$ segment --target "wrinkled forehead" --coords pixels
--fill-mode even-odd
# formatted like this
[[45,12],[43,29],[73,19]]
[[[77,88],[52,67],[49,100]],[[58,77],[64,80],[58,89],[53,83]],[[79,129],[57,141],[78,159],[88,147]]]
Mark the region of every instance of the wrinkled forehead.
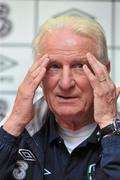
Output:
[[56,49],[55,51],[48,51],[48,55],[51,60],[63,59],[74,60],[86,60],[87,59],[86,54],[81,53],[78,51],[76,51],[64,50],[65,51]]
[[96,45],[96,42],[92,39],[86,36],[76,34],[76,33],[69,29],[63,29],[61,30],[55,30],[47,33],[42,39],[40,45],[42,49],[42,51],[46,52],[48,51],[57,50],[55,51],[60,50],[67,54],[67,51],[80,51],[80,50],[82,47],[87,50]]

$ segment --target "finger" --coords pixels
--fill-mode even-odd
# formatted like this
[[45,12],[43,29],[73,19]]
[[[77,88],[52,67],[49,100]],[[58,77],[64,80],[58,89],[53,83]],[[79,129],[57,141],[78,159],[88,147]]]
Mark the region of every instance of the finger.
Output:
[[47,66],[50,60],[48,59],[50,58],[46,58],[41,65],[41,67],[40,67],[35,71],[36,75],[34,78],[34,83],[35,83],[37,87],[41,84],[42,80],[45,75],[47,68]]
[[48,57],[45,62],[45,59],[42,64],[40,65],[42,66],[40,66],[31,73],[30,71],[29,71],[24,80],[23,83],[28,89],[28,86],[30,90],[35,91],[37,89],[41,82],[45,74],[47,65],[49,61]]
[[42,56],[42,54],[41,53],[37,53],[35,59],[35,61],[39,60]]
[[48,54],[47,54],[43,55],[43,56],[39,58],[40,57],[35,57],[40,59],[36,59],[36,60],[31,67],[29,71],[32,73],[33,71],[39,67],[46,58],[48,58]]
[[109,73],[105,65],[104,65],[100,62],[92,55],[89,53],[88,52],[88,56],[90,56],[92,60],[93,61],[91,66],[93,67],[95,74],[96,78],[97,76],[98,81],[104,90],[105,91],[107,92],[111,90],[112,93],[112,89],[113,91],[115,86],[114,84],[110,77]]
[[99,92],[101,88],[102,92],[104,89],[104,92],[110,91],[110,87],[106,81],[103,85],[103,82],[99,82],[98,79],[97,77],[96,79],[96,77],[93,73],[91,69],[85,64],[83,67],[84,72],[86,75],[92,87],[92,88],[96,88],[96,91],[98,88]]
[[107,77],[107,73],[104,73],[107,71],[106,66],[105,66],[94,57],[91,53],[87,53],[87,56],[86,54],[88,62],[90,65],[96,77],[97,77],[100,82],[105,81]]
[[39,66],[35,69],[34,70],[33,72],[32,70],[32,77],[35,78],[39,75],[40,77],[41,75],[41,73],[42,69],[46,69],[49,62],[50,61],[49,58],[45,58],[43,62],[42,62],[40,66]]
[[[46,72],[46,68],[44,66],[35,78],[34,80],[34,84],[36,84],[36,87],[38,87],[41,83],[44,76]],[[36,89],[37,89],[37,88],[36,88]]]
[[82,66],[84,67],[83,68],[84,72],[88,79],[90,83],[93,88],[97,85],[98,87],[98,81],[93,73],[86,64]]
[[42,56],[42,54],[41,53],[37,53],[35,57],[35,59],[41,58]]

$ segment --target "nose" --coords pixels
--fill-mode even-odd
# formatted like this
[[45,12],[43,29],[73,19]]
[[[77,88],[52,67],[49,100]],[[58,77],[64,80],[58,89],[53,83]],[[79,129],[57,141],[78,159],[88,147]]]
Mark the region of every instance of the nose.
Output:
[[64,90],[68,90],[74,87],[75,85],[75,81],[73,77],[72,73],[69,67],[65,67],[67,68],[63,68],[62,71],[61,76],[59,80],[59,84],[60,88]]

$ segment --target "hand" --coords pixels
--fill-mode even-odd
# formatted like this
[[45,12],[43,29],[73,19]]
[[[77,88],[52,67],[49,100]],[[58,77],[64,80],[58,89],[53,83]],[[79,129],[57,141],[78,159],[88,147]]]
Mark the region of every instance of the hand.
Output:
[[114,84],[110,78],[108,71],[106,66],[104,65],[91,54],[89,52],[87,55],[88,62],[92,70],[89,69],[87,65],[84,65],[83,68],[86,75],[93,89],[94,101],[94,119],[98,125],[102,128],[106,126],[111,123],[112,123],[113,118],[115,117],[117,113],[117,109],[116,105],[117,99],[120,93],[120,88],[116,88],[115,84]]
[[29,70],[23,81],[18,89],[18,90],[14,106],[11,114],[9,118],[5,124],[4,124],[3,128],[10,133],[16,136],[18,136],[22,132],[24,128],[30,121],[33,117],[34,114],[33,101],[35,94],[36,89],[37,89],[41,82],[45,74],[47,65],[49,61],[48,55],[46,54],[42,56],[39,53],[35,61]]

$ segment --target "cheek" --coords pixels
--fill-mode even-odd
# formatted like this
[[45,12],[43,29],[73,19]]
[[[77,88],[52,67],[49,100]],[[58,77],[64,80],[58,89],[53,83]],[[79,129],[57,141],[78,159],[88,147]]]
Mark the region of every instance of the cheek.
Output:
[[59,80],[61,76],[61,71],[59,70],[52,70],[50,71],[51,70],[47,71],[43,79],[44,84],[48,86],[51,86],[56,84]]
[[86,105],[85,106],[86,108],[91,107],[92,107],[93,99],[94,99],[93,94],[93,90],[87,78],[81,78],[81,80],[79,80],[78,85],[79,90],[80,89],[82,96],[81,97],[82,99],[82,103]]
[[51,76],[48,74],[46,74],[45,77],[44,77],[42,82],[43,86],[43,90],[44,94],[52,94],[57,85],[58,81],[58,77],[56,76]]
[[78,85],[79,86],[84,88],[85,87],[91,87],[89,81],[87,77],[84,73],[78,74],[80,73],[74,73],[73,76],[75,80]]
[[78,87],[82,92],[82,93],[86,94],[85,93],[93,95],[91,94],[93,94],[93,90],[91,86],[89,81],[86,76],[79,76],[78,78],[77,76],[76,82]]

